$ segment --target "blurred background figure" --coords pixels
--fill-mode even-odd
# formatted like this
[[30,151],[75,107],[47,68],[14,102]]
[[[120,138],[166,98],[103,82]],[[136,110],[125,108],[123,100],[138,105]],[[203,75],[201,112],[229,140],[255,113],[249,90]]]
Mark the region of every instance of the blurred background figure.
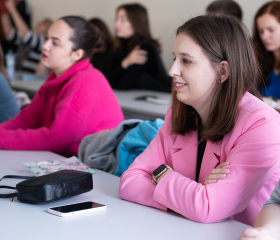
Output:
[[213,13],[217,14],[222,13],[228,14],[236,17],[240,20],[242,21],[242,19],[243,13],[241,8],[238,4],[238,3],[232,0],[217,0],[208,5],[207,9],[206,7],[206,12],[209,13]]
[[107,78],[109,74],[112,69],[113,65],[114,54],[113,53],[113,38],[108,28],[104,22],[101,19],[97,18],[93,18],[89,20],[89,21],[93,27],[94,28],[98,31],[99,31],[101,35],[102,43],[100,47],[93,50],[93,53],[91,58],[91,62],[95,68],[96,68],[102,72],[106,77]]
[[[16,8],[24,22],[27,24],[30,29],[31,27],[31,8],[27,1],[23,0],[15,0]],[[9,41],[7,41],[5,36],[4,36],[2,24],[0,22],[0,39],[4,56],[5,56],[9,49],[12,49],[14,53],[15,52],[18,46]],[[0,14],[8,14],[9,12],[5,5],[6,0],[0,0]],[[12,18],[11,19],[12,25],[15,26],[15,25]]]
[[9,85],[10,85],[9,79],[8,79],[6,71],[4,64],[4,60],[3,53],[1,46],[0,47],[0,123],[4,122],[10,119],[15,117],[15,115],[19,113],[19,108],[14,97],[11,89]]
[[[9,13],[10,14],[1,14],[2,25],[4,34],[7,40],[17,45],[18,47],[16,54],[16,69],[31,72],[35,72],[38,64],[41,58],[42,46],[46,40],[46,36],[48,29],[53,21],[47,18],[38,23],[33,32],[21,16],[17,9],[15,0],[6,0],[5,5]],[[13,27],[10,15],[15,25],[15,27]]]
[[116,45],[115,50],[116,56],[113,69],[108,77],[109,82],[113,88],[124,90],[133,89],[144,89],[171,92],[171,79],[167,74],[165,70],[159,53],[160,47],[159,42],[152,37],[149,26],[148,15],[146,8],[139,4],[135,3],[133,4],[125,4],[118,7],[116,13],[115,29],[116,39]]
[[280,101],[277,99],[280,99],[280,1],[270,1],[263,5],[257,12],[254,20],[253,41],[260,67],[262,71],[264,77],[264,81],[260,84],[260,88],[264,101],[274,108],[280,108]]

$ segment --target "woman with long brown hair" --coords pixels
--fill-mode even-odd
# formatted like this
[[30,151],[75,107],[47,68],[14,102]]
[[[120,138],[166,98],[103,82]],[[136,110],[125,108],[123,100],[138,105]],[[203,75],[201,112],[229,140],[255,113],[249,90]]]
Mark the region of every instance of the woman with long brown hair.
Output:
[[[173,102],[165,117],[165,122],[154,139],[141,155],[137,157],[126,172],[121,176],[119,191],[120,197],[129,201],[165,210],[170,209],[194,221],[205,223],[218,222],[228,218],[252,225],[264,202],[268,200],[270,194],[277,184],[280,174],[280,115],[270,107],[258,98],[256,83],[259,78],[259,69],[248,32],[244,25],[234,17],[225,16],[205,15],[191,19],[177,29],[177,35],[173,46],[174,62],[169,72],[173,79]],[[211,184],[203,185],[205,179],[217,165],[228,163],[227,167],[230,172],[225,180]]]
[[159,50],[160,46],[157,40],[152,38],[149,27],[148,14],[146,8],[140,4],[134,3],[136,4],[125,4],[118,7],[116,13],[115,29],[116,33],[116,58],[113,69],[108,77],[109,82],[113,88],[124,90],[131,89],[145,89],[170,92],[171,90],[171,78],[167,76],[167,75],[160,57]]
[[270,1],[263,5],[257,12],[254,21],[253,42],[255,47],[256,53],[262,72],[264,79],[261,83],[260,87],[261,93],[264,98],[264,101],[271,105],[272,107],[276,108],[280,108],[280,88],[280,1]]

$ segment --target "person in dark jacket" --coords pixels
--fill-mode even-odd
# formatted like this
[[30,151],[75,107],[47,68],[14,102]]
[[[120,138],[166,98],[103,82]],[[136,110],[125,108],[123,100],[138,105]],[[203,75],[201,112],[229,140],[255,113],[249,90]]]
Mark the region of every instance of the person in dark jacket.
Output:
[[118,7],[116,13],[115,29],[116,33],[116,49],[115,47],[116,56],[114,66],[108,78],[110,83],[113,88],[122,90],[135,89],[141,89],[170,92],[171,90],[171,79],[167,74],[164,67],[159,53],[160,45],[157,40],[152,38],[149,28],[149,24],[147,11],[145,7],[136,3],[134,4],[125,4]]
[[107,26],[106,25],[101,19],[97,18],[90,18],[89,22],[95,30],[100,32],[102,42],[99,48],[94,48],[90,61],[94,67],[101,71],[107,78],[112,69],[114,56],[113,49],[113,38]]

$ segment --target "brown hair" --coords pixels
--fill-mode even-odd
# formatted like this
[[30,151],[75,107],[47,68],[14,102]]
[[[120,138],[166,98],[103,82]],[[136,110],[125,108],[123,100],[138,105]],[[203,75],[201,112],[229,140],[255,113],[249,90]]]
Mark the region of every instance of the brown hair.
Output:
[[[256,54],[262,73],[264,77],[264,83],[259,87],[264,87],[265,84],[266,86],[270,83],[269,74],[272,69],[273,69],[275,64],[276,64],[274,56],[272,52],[267,51],[261,40],[259,35],[257,23],[257,19],[266,13],[268,13],[272,15],[280,22],[280,2],[278,1],[272,1],[263,5],[257,12],[254,19],[253,36],[253,42]],[[278,63],[276,67],[278,70],[280,67],[280,63]]]
[[104,22],[101,19],[97,18],[93,18],[89,20],[89,23],[95,26],[100,32],[102,36],[102,41],[106,49],[112,49],[113,47],[113,38],[108,28]]
[[238,4],[237,2],[230,0],[217,0],[208,5],[208,6],[206,9],[207,13],[220,14],[220,13],[227,14],[237,17],[240,20],[242,20],[242,17],[243,13],[241,8]]
[[222,140],[223,136],[231,131],[234,126],[236,118],[238,113],[239,103],[244,94],[248,91],[259,97],[258,93],[255,86],[259,76],[259,69],[250,40],[248,32],[246,28],[237,18],[229,16],[224,16],[207,15],[195,17],[188,21],[177,29],[177,34],[187,34],[202,48],[213,64],[213,68],[217,70],[217,80],[219,73],[218,65],[222,61],[227,61],[229,65],[229,78],[221,84],[215,95],[216,102],[212,102],[212,109],[204,126],[202,126],[200,117],[194,108],[179,101],[173,88],[172,98],[173,102],[172,109],[172,133],[180,134],[184,134],[194,130],[201,129],[201,135],[202,139],[217,142]]
[[66,16],[59,19],[62,20],[73,30],[73,33],[69,40],[73,42],[73,51],[78,51],[76,50],[80,49],[84,50],[84,54],[80,60],[80,61],[91,57],[93,49],[99,47],[102,43],[101,35],[99,31],[93,29],[92,25],[87,21],[83,18],[78,16]]
[[[136,46],[141,43],[145,41],[148,41],[153,42],[160,50],[160,45],[158,41],[152,38],[150,31],[148,16],[148,14],[146,9],[143,5],[136,3],[132,3],[134,4],[126,4],[120,5],[117,9],[116,13],[117,12],[121,9],[125,10],[126,13],[129,21],[131,24],[134,30],[134,34],[131,38],[128,44],[128,51],[130,51]],[[123,50],[121,44],[120,38],[116,38],[116,51],[118,52]]]

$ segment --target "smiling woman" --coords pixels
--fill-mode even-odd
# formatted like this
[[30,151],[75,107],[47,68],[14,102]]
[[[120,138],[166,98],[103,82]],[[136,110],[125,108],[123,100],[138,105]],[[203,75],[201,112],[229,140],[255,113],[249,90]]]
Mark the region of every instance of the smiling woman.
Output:
[[[247,224],[252,225],[263,204],[276,185],[280,175],[280,134],[280,115],[260,100],[255,86],[259,76],[258,66],[247,30],[242,23],[234,17],[207,15],[193,18],[178,28],[173,50],[175,59],[169,73],[173,78],[173,97],[172,104],[165,117],[165,122],[154,139],[142,154],[137,157],[126,172],[122,176],[120,181],[119,192],[121,198],[141,204],[158,208],[166,211],[170,209],[182,215],[191,220],[204,223],[217,222],[230,218]],[[226,180],[218,181],[214,184],[203,185],[205,179],[216,166],[225,167],[229,170]]]
[[[174,81],[175,86],[174,89],[177,93],[177,97],[179,101],[187,105],[189,105],[197,109],[203,123],[205,124],[206,122],[210,107],[213,102],[208,100],[213,98],[219,86],[217,83],[217,74],[211,62],[203,50],[191,37],[183,33],[178,35],[174,44],[174,53],[175,59],[169,73],[175,80]],[[225,60],[221,65],[225,74],[220,77],[223,82],[228,78],[229,71],[228,64]],[[193,76],[197,76],[194,79]],[[205,76],[209,76],[206,79]]]
[[110,86],[102,73],[92,67],[89,61],[93,48],[99,44],[99,35],[85,19],[74,16],[68,16],[55,21],[48,31],[48,38],[43,47],[43,62],[44,66],[53,70],[49,77],[36,94],[31,103],[26,107],[13,119],[5,123],[0,125],[0,149],[31,150],[49,150],[67,156],[77,155],[78,147],[80,142],[86,135],[107,129],[115,128],[123,119],[123,114],[116,98]]

